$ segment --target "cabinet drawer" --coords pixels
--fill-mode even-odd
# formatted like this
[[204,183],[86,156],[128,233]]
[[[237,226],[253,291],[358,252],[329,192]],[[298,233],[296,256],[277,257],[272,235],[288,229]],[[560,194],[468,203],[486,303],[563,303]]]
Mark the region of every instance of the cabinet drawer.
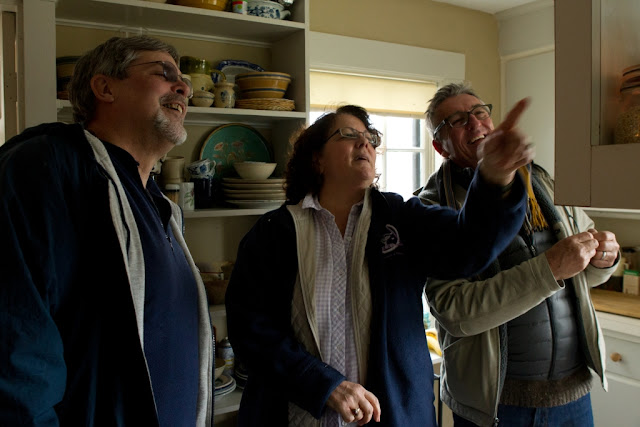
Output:
[[[640,343],[630,341],[605,335],[606,351],[606,369],[608,373],[613,373],[637,380],[640,380]],[[620,357],[618,361],[614,361],[618,354]]]

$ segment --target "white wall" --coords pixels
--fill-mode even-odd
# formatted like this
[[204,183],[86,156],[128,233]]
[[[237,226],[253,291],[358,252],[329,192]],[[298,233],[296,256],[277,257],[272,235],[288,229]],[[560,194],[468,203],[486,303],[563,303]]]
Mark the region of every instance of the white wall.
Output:
[[520,127],[536,146],[536,162],[545,168],[550,174],[554,174],[555,108],[554,10],[552,0],[540,0],[532,3],[496,14],[499,25],[499,49],[501,61],[501,98],[503,116],[522,97],[531,97],[531,105],[521,118]]

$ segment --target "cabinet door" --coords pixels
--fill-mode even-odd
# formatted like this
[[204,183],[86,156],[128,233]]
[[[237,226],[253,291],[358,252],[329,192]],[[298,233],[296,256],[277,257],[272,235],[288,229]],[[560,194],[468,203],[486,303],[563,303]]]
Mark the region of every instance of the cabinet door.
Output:
[[555,15],[556,92],[555,161],[555,203],[567,205],[635,209],[640,208],[640,168],[638,164],[640,157],[640,144],[613,145],[612,130],[619,106],[617,100],[621,70],[627,66],[638,63],[639,48],[637,26],[640,21],[640,2],[612,0],[593,0],[589,1],[579,0],[554,1]]
[[595,427],[610,427],[615,426],[636,427],[640,427],[640,382],[624,379],[626,378],[613,374],[608,375],[609,391],[605,392],[599,384],[595,380],[591,396]]

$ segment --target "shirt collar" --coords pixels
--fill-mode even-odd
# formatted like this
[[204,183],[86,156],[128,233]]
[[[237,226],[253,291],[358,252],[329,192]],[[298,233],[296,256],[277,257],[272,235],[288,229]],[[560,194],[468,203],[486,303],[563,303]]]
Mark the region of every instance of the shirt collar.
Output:
[[[303,200],[301,206],[304,209],[313,209],[317,211],[326,210],[321,205],[317,197],[312,194],[313,193],[308,193]],[[364,205],[364,199],[352,206],[356,207],[360,207]]]

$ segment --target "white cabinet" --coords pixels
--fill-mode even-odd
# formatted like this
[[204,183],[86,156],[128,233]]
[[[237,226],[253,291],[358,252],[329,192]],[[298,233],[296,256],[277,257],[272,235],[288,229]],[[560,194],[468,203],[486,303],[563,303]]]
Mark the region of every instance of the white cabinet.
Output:
[[638,319],[601,312],[596,312],[605,339],[607,356],[606,369],[609,391],[605,392],[599,384],[594,383],[591,395],[595,425],[597,427],[619,426],[632,427],[640,427],[640,319]]
[[619,112],[618,93],[622,69],[639,62],[640,47],[637,28],[640,21],[640,3],[632,0],[564,0],[554,2],[555,14],[555,109],[556,113],[555,134],[555,204],[608,208],[640,209],[640,168],[637,163],[640,158],[640,144],[614,145],[612,136],[616,118]]

